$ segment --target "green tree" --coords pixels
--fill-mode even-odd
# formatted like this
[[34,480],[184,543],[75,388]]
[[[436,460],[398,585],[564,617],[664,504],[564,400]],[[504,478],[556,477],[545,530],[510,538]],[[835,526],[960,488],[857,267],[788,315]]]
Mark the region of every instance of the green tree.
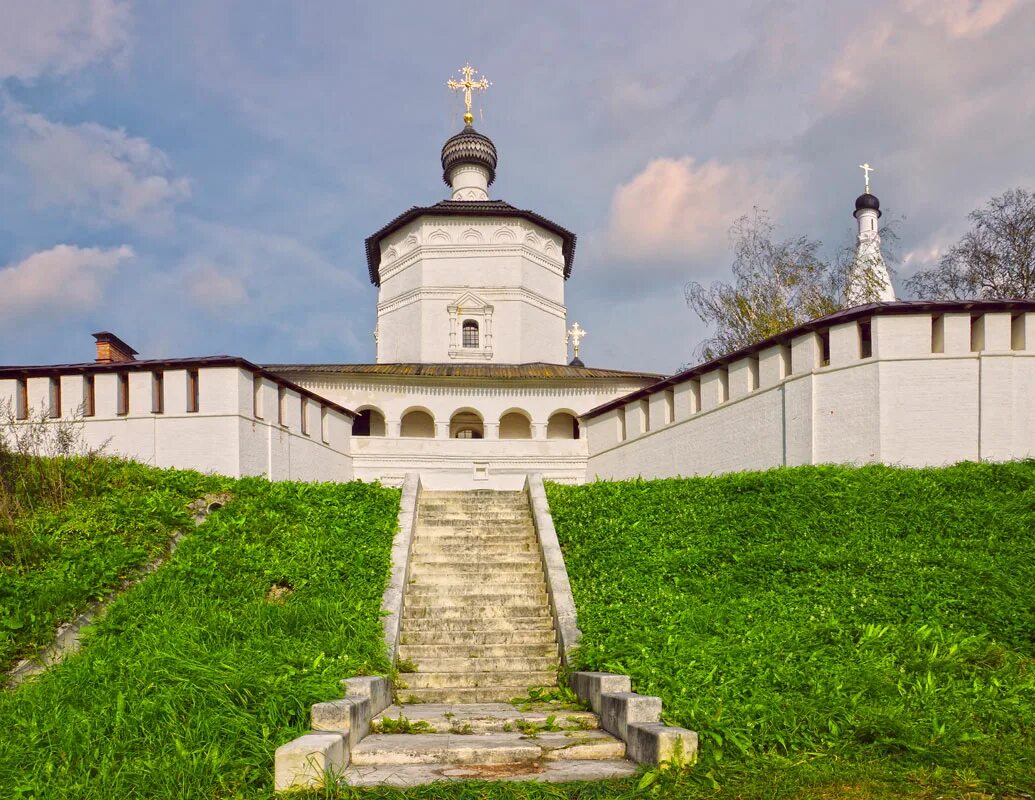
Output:
[[930,269],[921,271],[905,282],[907,287],[919,297],[925,299],[1035,299],[1035,193],[1018,188],[991,199],[984,208],[973,211],[969,216],[974,226]]
[[804,236],[783,240],[774,239],[775,226],[770,222],[766,211],[755,207],[753,214],[741,217],[731,226],[730,237],[733,256],[733,284],[717,282],[706,288],[696,281],[685,284],[685,295],[688,306],[713,329],[712,335],[698,346],[695,355],[705,360],[722,356],[812,319],[841,309],[850,260],[842,256],[834,265],[820,257],[821,243]]

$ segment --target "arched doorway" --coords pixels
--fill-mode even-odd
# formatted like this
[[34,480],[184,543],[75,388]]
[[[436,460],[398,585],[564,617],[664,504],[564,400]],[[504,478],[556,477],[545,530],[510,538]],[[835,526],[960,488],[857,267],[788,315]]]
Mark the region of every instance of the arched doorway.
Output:
[[413,409],[405,412],[401,419],[400,436],[407,437],[435,438],[435,428],[434,419],[431,413],[423,409]]
[[554,413],[549,419],[547,429],[547,439],[580,439],[580,428],[577,418],[571,413],[564,411],[560,411]]
[[455,412],[450,420],[450,438],[471,439],[484,439],[484,427],[483,420],[480,414],[472,409],[462,409]]

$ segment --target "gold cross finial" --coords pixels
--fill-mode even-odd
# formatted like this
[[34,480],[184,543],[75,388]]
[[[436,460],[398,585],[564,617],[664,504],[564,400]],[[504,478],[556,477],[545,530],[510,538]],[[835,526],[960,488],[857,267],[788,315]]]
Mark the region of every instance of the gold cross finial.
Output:
[[458,71],[464,78],[460,81],[451,78],[447,83],[447,87],[455,91],[463,91],[466,110],[464,117],[465,125],[473,124],[472,102],[474,90],[487,90],[492,84],[483,77],[477,81],[472,78],[477,71],[468,63]]
[[875,171],[867,162],[862,165],[858,166],[864,171],[865,181],[865,193],[870,195],[869,174],[870,172]]
[[568,338],[571,340],[573,347],[574,358],[578,359],[581,339],[587,335],[587,332],[581,328],[579,324],[575,322],[572,327],[567,333]]

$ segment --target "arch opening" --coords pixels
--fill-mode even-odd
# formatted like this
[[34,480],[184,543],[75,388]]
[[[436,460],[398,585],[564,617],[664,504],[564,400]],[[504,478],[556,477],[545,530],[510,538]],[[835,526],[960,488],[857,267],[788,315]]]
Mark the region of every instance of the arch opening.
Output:
[[552,414],[549,419],[547,429],[547,439],[580,439],[580,428],[578,420],[574,415],[568,412],[563,411]]
[[405,413],[401,419],[400,436],[407,437],[434,438],[435,434],[434,418],[430,413],[422,409],[414,409]]
[[531,421],[523,412],[517,411],[510,411],[505,413],[500,417],[499,424],[499,439],[532,439]]
[[450,438],[471,439],[484,439],[484,426],[482,416],[475,411],[470,409],[461,409],[454,413],[450,420]]
[[359,410],[359,416],[353,421],[352,436],[367,436],[384,437],[386,434],[386,427],[384,415],[381,411],[375,408],[367,408]]

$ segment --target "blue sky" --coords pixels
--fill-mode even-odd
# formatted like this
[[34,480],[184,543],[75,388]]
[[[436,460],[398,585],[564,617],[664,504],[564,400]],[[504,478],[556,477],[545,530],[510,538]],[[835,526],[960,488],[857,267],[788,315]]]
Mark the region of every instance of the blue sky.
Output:
[[569,318],[589,330],[582,357],[597,366],[672,371],[687,361],[705,331],[682,300],[685,281],[725,279],[729,275],[728,227],[759,204],[787,235],[807,234],[837,249],[852,237],[852,202],[863,186],[858,163],[874,163],[873,188],[901,231],[896,283],[935,259],[967,229],[967,213],[1008,188],[1035,184],[1035,90],[1029,45],[1035,38],[1035,3],[1016,0],[914,0],[855,2],[342,3],[85,0],[0,0],[0,364],[90,360],[93,330],[113,330],[147,357],[232,353],[258,361],[372,361],[376,290],[367,281],[362,240],[400,211],[445,198],[437,156],[444,140],[461,127],[462,104],[443,85],[467,59],[495,84],[477,103],[477,128],[494,139],[501,157],[492,196],[541,213],[579,234],[575,271],[567,286]]

